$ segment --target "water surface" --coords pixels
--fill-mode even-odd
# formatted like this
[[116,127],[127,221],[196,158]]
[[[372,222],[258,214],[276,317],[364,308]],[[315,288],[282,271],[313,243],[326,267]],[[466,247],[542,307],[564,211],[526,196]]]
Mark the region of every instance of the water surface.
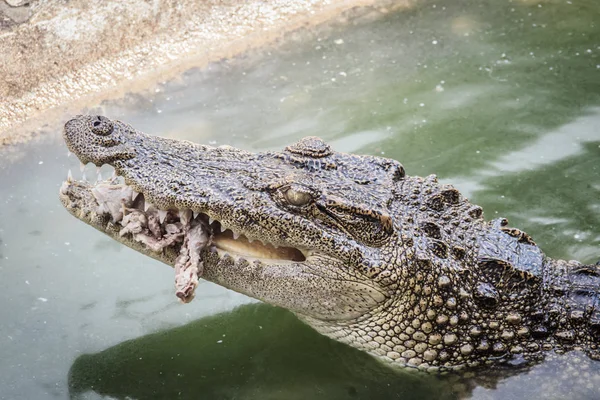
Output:
[[[98,112],[124,120],[149,133],[217,145],[227,144],[253,151],[279,149],[306,135],[319,135],[337,150],[390,157],[401,161],[410,175],[437,174],[443,182],[453,183],[474,202],[484,207],[486,218],[508,217],[512,225],[527,231],[549,256],[595,263],[600,257],[600,11],[595,1],[455,1],[418,3],[412,8],[384,14],[371,13],[352,20],[293,35],[277,47],[186,73],[178,81],[161,83],[141,94],[132,94],[81,112]],[[366,355],[317,334],[286,311],[261,304],[210,283],[202,283],[192,304],[183,307],[174,298],[172,269],[121,246],[70,216],[61,206],[56,195],[69,167],[79,176],[78,160],[69,157],[58,132],[50,132],[25,145],[0,150],[0,399],[84,398],[153,399],[175,398],[264,399],[411,399],[471,397],[475,399],[560,398],[597,398],[600,391],[600,365],[579,354],[558,355],[528,371],[478,372],[473,379],[463,380],[422,376],[389,370]]]

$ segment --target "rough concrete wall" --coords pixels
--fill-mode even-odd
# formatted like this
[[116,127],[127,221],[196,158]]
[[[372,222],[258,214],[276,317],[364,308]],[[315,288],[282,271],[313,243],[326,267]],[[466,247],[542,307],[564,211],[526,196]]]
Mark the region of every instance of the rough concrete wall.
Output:
[[0,144],[17,141],[36,126],[23,124],[43,111],[67,104],[77,103],[81,108],[108,91],[130,91],[135,82],[146,79],[168,79],[191,67],[201,65],[271,41],[289,31],[308,24],[318,24],[353,7],[371,5],[375,0],[106,0],[99,1],[78,0],[0,0]]

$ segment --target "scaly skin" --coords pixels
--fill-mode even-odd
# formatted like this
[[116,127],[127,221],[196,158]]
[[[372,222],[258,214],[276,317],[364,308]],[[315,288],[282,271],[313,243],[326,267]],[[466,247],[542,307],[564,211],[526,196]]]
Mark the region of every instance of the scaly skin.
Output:
[[[426,178],[406,176],[402,165],[394,160],[334,152],[318,138],[306,138],[280,152],[251,153],[225,146],[216,148],[188,142],[145,135],[124,123],[94,116],[79,116],[65,124],[64,138],[70,150],[84,163],[111,164],[130,187],[144,195],[145,201],[172,213],[189,209],[206,215],[247,238],[301,251],[305,259],[267,258],[240,250],[226,252],[218,243],[202,252],[204,268],[203,278],[274,305],[287,308],[318,331],[396,365],[438,371],[498,363],[516,359],[528,361],[542,358],[545,351],[582,350],[595,357],[600,339],[599,267],[547,258],[526,233],[507,227],[504,219],[485,222],[481,208],[470,203],[452,186],[438,184],[434,175]],[[156,252],[133,240],[130,235],[119,236],[119,224],[99,211],[89,183],[68,180],[61,189],[61,201],[72,214],[128,246],[173,266],[178,246]]]

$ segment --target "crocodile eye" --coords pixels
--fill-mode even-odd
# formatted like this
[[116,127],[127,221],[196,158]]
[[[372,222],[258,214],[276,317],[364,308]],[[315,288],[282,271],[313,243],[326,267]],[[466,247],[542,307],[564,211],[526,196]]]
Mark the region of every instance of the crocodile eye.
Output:
[[304,206],[312,202],[313,198],[311,194],[305,191],[294,189],[296,188],[288,188],[284,193],[285,200],[290,204],[294,206],[299,207]]
[[96,118],[91,120],[91,130],[94,134],[102,136],[106,136],[113,132],[113,125],[112,121],[107,118],[103,116],[97,116]]

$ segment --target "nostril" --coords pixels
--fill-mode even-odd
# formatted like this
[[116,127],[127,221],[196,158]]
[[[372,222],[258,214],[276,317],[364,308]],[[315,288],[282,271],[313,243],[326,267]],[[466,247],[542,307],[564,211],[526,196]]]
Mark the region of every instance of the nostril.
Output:
[[94,134],[102,136],[106,136],[111,134],[113,130],[113,122],[109,119],[103,116],[97,116],[96,119],[91,121],[91,130]]

